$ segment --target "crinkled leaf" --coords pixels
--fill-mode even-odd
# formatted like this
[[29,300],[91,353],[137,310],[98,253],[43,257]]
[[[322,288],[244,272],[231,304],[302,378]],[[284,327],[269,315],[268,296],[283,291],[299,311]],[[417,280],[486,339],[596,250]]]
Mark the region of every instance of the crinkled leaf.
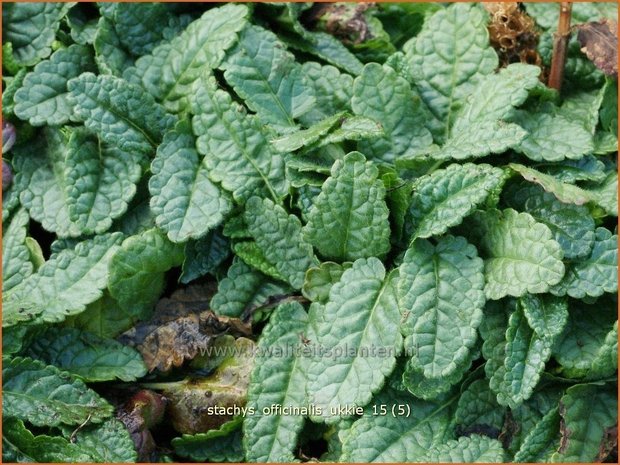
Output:
[[549,449],[557,449],[559,441],[560,417],[558,408],[554,408],[547,413],[526,435],[519,449],[514,457],[514,462],[518,462],[539,463],[543,462],[543,454]]
[[256,117],[248,116],[238,104],[232,102],[231,96],[222,90],[217,89],[217,83],[213,80],[203,81],[193,101],[193,130],[198,137],[196,147],[199,153],[205,156],[205,161],[210,177],[213,181],[220,182],[223,188],[231,192],[236,200],[241,202],[254,195],[267,194],[277,201],[288,193],[288,184],[284,175],[284,164],[282,156],[274,153],[262,132],[261,123]]
[[468,243],[461,237],[444,236],[436,245],[424,240],[415,241],[407,251],[399,268],[399,278],[397,286],[399,306],[403,312],[401,323],[401,331],[406,336],[405,347],[416,351],[416,358],[426,377],[430,378],[446,376],[453,372],[465,361],[476,340],[476,330],[482,319],[482,309],[485,303],[484,292],[483,262],[477,255],[475,247]]
[[337,125],[346,118],[346,112],[339,112],[320,121],[306,129],[300,130],[283,136],[273,140],[272,144],[275,150],[280,153],[292,152],[306,146],[310,146],[314,144],[322,138],[328,133]]
[[340,280],[343,272],[351,266],[351,262],[346,262],[342,264],[338,264],[333,262],[325,262],[317,266],[308,269],[306,273],[302,291],[303,295],[312,301],[316,301],[325,304],[328,300],[331,287]]
[[604,209],[605,213],[609,215],[618,216],[618,175],[616,171],[612,171],[600,185],[590,189],[589,194],[593,196],[597,204]]
[[385,188],[378,178],[378,170],[371,162],[367,162],[360,152],[352,152],[343,159],[335,162],[331,172],[331,177],[323,184],[321,192],[316,199],[308,216],[308,222],[304,229],[306,239],[325,257],[340,261],[353,260],[358,258],[384,255],[389,249],[389,236],[390,232],[388,218],[389,213],[385,201]]
[[121,308],[143,317],[151,310],[164,288],[165,280],[165,273],[171,268],[180,265],[183,261],[183,247],[168,241],[162,233],[154,229],[138,235],[127,238],[109,262],[109,273],[108,288],[110,293],[118,302]]
[[27,69],[21,68],[14,77],[4,77],[5,87],[2,92],[2,115],[6,118],[10,117],[14,111],[14,94],[22,87],[24,78],[27,74]]
[[162,139],[164,132],[174,124],[175,118],[165,112],[163,108],[153,100],[151,96],[138,86],[112,76],[106,75],[95,76],[91,73],[84,73],[68,82],[69,96],[69,102],[74,105],[74,111],[77,119],[84,122],[86,127],[98,133],[103,141],[127,152],[135,151],[145,153],[152,153]]
[[422,98],[440,124],[442,136],[446,137],[453,122],[456,109],[481,81],[483,77],[492,73],[498,65],[497,55],[490,45],[486,28],[487,16],[477,5],[456,4],[436,12],[426,21],[419,35],[405,45],[404,49],[410,65],[409,69]]
[[315,102],[312,88],[305,79],[301,67],[272,32],[257,26],[248,26],[241,33],[237,44],[228,54],[221,66],[225,71],[224,77],[251,110],[255,111],[261,120],[281,131],[296,127],[295,120],[311,109]]
[[374,63],[369,63],[364,68],[360,76],[356,78],[353,84],[353,96],[351,102],[352,108],[355,114],[371,118],[379,122],[383,128],[385,135],[381,138],[370,141],[359,142],[359,149],[370,158],[384,161],[389,163],[400,157],[413,156],[426,150],[433,142],[431,133],[424,127],[425,115],[421,108],[423,104],[417,94],[412,91],[408,82],[397,74],[392,68]]
[[281,207],[268,199],[260,199],[256,197],[251,197],[246,204],[245,220],[249,231],[255,239],[258,246],[268,261],[272,263],[279,272],[293,288],[300,289],[303,284],[306,270],[316,262],[310,243],[306,243],[302,237],[301,223],[297,217],[290,215]]
[[547,174],[551,175],[560,181],[573,184],[578,181],[589,181],[600,182],[604,181],[606,176],[605,171],[605,164],[594,156],[586,156],[578,160],[565,160],[561,162],[538,165],[538,168],[543,170]]
[[616,293],[618,286],[617,270],[618,264],[617,254],[618,248],[618,235],[612,235],[610,231],[604,228],[597,228],[593,248],[588,257],[574,261],[567,266],[566,273],[561,282],[550,291],[557,295],[568,295],[575,298],[594,297],[601,296],[604,292]]
[[64,250],[53,256],[34,274],[14,287],[3,296],[3,326],[10,326],[18,322],[35,318],[40,322],[62,322],[67,316],[83,312],[87,305],[99,298],[108,281],[108,264],[122,239],[121,233],[98,235],[92,239],[78,243],[75,247]]
[[406,221],[406,228],[412,240],[443,234],[450,228],[459,224],[480,204],[486,199],[490,192],[498,187],[503,181],[503,170],[485,164],[477,165],[467,163],[463,165],[452,164],[445,169],[439,170],[421,178],[415,183]]
[[123,71],[133,64],[133,59],[130,54],[124,47],[111,19],[105,17],[101,17],[97,25],[97,31],[94,38],[93,46],[95,50],[95,60],[101,73],[119,77],[123,75]]
[[167,233],[169,239],[175,242],[184,242],[191,238],[198,239],[220,224],[232,208],[232,202],[228,194],[222,191],[209,179],[207,170],[195,147],[195,140],[188,121],[180,121],[174,130],[167,132],[157,150],[157,154],[151,165],[152,176],[149,181],[149,188],[151,195],[151,208],[156,217],[157,226]]
[[498,440],[489,438],[485,436],[476,434],[466,437],[462,437],[457,440],[450,440],[443,444],[435,445],[419,460],[425,462],[454,463],[498,463],[504,461],[504,451],[501,444]]
[[217,268],[230,254],[230,246],[228,240],[217,230],[212,230],[200,239],[193,241],[191,240],[186,243],[185,250],[185,257],[182,268],[182,274],[179,279],[181,283],[186,284],[206,274],[214,272]]
[[541,337],[553,342],[562,332],[568,320],[568,307],[566,299],[559,298],[549,295],[538,295],[526,294],[520,298],[519,303],[522,309],[530,327]]
[[14,111],[17,116],[35,126],[48,125],[60,125],[75,120],[72,107],[67,98],[67,82],[85,71],[94,71],[95,64],[89,48],[75,44],[67,48],[59,50],[52,55],[49,60],[39,63],[32,72],[25,76],[22,87],[15,94],[14,100],[15,104]]
[[[88,426],[77,431],[74,437],[74,443],[81,451],[89,456],[89,461],[94,462],[120,463],[127,462],[136,462],[138,457],[132,440],[126,427],[119,421],[115,419],[107,419],[102,424]],[[65,427],[65,433],[69,432],[69,438],[73,430]]]
[[141,5],[129,3],[118,3],[115,9],[114,16],[114,26],[122,43],[131,54],[138,56],[151,52],[154,47],[163,39],[164,30],[163,26],[167,24],[170,17],[169,7],[163,3],[146,3]]
[[242,462],[245,458],[242,444],[241,421],[241,417],[237,417],[229,422],[225,423],[218,429],[210,430],[205,433],[200,433],[193,435],[185,435],[172,439],[171,443],[176,453],[183,457],[188,457],[197,462]]
[[[246,460],[253,462],[289,462],[294,460],[294,448],[303,424],[303,416],[294,414],[288,415],[263,415],[263,409],[275,404],[287,409],[304,407],[306,398],[305,390],[306,378],[304,367],[306,361],[301,354],[290,353],[290,348],[301,343],[300,334],[305,334],[308,323],[308,317],[304,309],[299,303],[295,302],[281,305],[274,311],[267,326],[263,331],[257,348],[264,351],[265,356],[257,356],[254,368],[251,375],[248,393],[248,407],[253,407],[256,413],[245,417],[243,425]],[[270,351],[278,351],[279,348],[285,356],[271,356]]]
[[[385,269],[377,257],[356,260],[350,269],[346,270],[338,283],[332,286],[327,303],[323,306],[317,306],[311,321],[318,345],[335,353],[340,349],[342,356],[312,358],[307,372],[308,380],[307,392],[310,403],[323,408],[324,420],[330,423],[337,421],[340,417],[330,415],[329,408],[335,406],[357,405],[362,406],[369,402],[373,394],[378,391],[395,366],[396,357],[402,345],[402,339],[398,330],[400,315],[396,301],[395,274],[386,275]],[[369,356],[359,356],[364,353],[356,351],[365,351]],[[352,355],[351,348],[357,352]]]
[[488,379],[479,379],[470,384],[460,397],[454,415],[454,419],[457,426],[457,433],[462,434],[466,434],[476,432],[483,432],[489,436],[497,438],[501,431],[504,424],[504,416],[507,410],[498,404],[496,399],[496,395],[489,387]]
[[26,420],[37,426],[56,426],[60,424],[80,424],[88,420],[97,423],[112,415],[113,409],[109,404],[80,380],[52,366],[47,366],[42,362],[26,358],[18,357],[3,362],[3,416]]
[[275,266],[275,264],[268,260],[260,246],[254,241],[244,241],[233,244],[233,250],[236,255],[249,265],[264,274],[276,280],[286,281],[286,279]]
[[[353,90],[353,78],[349,75],[341,72],[335,67],[328,65],[324,65],[314,62],[307,62],[302,64],[302,72],[306,77],[308,85],[313,88],[316,102],[313,108],[300,117],[300,121],[307,125],[313,124],[342,111],[350,110],[350,102]],[[295,4],[287,4],[288,7]]]
[[39,334],[25,352],[28,356],[60,368],[87,382],[106,381],[117,379],[124,381],[134,381],[148,373],[139,353],[129,347],[124,346],[112,339],[102,339],[92,334],[72,328],[53,328]]
[[27,228],[30,218],[26,210],[20,209],[12,216],[9,224],[3,228],[2,245],[2,289],[4,293],[17,285],[33,273],[34,269],[33,265],[30,259],[30,253],[26,244],[27,232]]
[[106,288],[103,293],[102,297],[88,305],[84,311],[76,315],[70,316],[65,320],[64,325],[70,327],[74,327],[91,333],[101,338],[113,338],[133,326],[140,316],[139,312],[132,312],[133,309],[125,310],[121,308],[116,300],[112,298]]
[[607,334],[603,343],[599,349],[592,363],[592,367],[587,376],[590,379],[595,379],[599,378],[612,377],[617,370],[618,366],[617,353],[618,355],[618,324],[616,320],[614,323],[613,329]]

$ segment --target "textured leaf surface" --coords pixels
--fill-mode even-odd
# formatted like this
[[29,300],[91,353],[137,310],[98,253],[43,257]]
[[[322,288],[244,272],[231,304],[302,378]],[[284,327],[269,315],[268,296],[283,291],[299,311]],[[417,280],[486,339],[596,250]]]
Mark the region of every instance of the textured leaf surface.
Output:
[[445,136],[454,119],[455,109],[474,89],[484,76],[492,73],[498,65],[497,55],[490,45],[486,28],[487,18],[484,12],[475,5],[455,4],[444,10],[439,11],[426,21],[420,34],[412,41],[405,45],[405,52],[410,65],[410,71],[422,98],[433,114],[440,122]]
[[[453,370],[447,375],[442,375],[430,378],[425,376],[423,367],[415,353],[409,360],[405,367],[402,377],[402,384],[413,395],[418,398],[426,400],[434,400],[439,398],[449,392],[451,388],[461,380],[466,372],[471,368],[473,354],[471,351],[461,363],[457,364]],[[409,354],[417,349],[409,349]]]
[[257,26],[248,26],[240,33],[239,42],[229,53],[222,65],[225,79],[245,101],[249,108],[257,113],[261,120],[281,130],[295,127],[295,119],[307,112],[315,103],[312,87],[307,84],[300,66],[272,32]]
[[502,445],[498,440],[475,434],[467,437],[462,437],[457,440],[450,440],[443,444],[436,446],[429,450],[421,460],[427,462],[452,463],[496,463],[503,462],[504,456]]
[[108,279],[108,263],[117,249],[122,237],[121,233],[113,233],[99,236],[79,243],[72,249],[67,249],[53,256],[34,274],[10,290],[3,298],[3,326],[10,326],[18,322],[36,317],[38,321],[53,322],[63,321],[67,316],[82,312],[87,305],[100,297]]
[[453,164],[444,169],[435,171],[431,174],[421,178],[416,182],[406,220],[410,223],[406,226],[413,240],[419,237],[424,238],[445,233],[450,227],[458,225],[467,216],[481,203],[485,200],[489,193],[501,184],[503,174],[502,170],[489,165]]
[[495,393],[489,389],[488,379],[479,379],[470,384],[460,397],[454,415],[455,422],[457,426],[457,432],[468,432],[480,428],[485,427],[500,432],[504,423],[505,408],[501,407],[497,402]]
[[70,93],[69,101],[73,104],[76,117],[84,123],[86,127],[98,133],[103,141],[115,146],[124,151],[136,151],[144,153],[151,153],[161,140],[164,132],[174,124],[175,118],[167,114],[162,107],[155,102],[151,96],[138,86],[112,76],[101,75],[97,76],[91,73],[84,73],[79,77],[69,81],[68,86]]
[[544,224],[538,223],[527,213],[519,213],[511,209],[506,209],[501,212],[492,210],[486,213],[476,213],[473,218],[477,230],[476,235],[480,240],[476,242],[480,245],[485,263],[485,277],[486,281],[485,292],[487,298],[495,300],[509,295],[518,297],[526,293],[544,293],[561,280],[565,271],[562,261],[563,255],[560,245],[553,239],[551,231]]
[[151,195],[151,208],[156,217],[157,225],[167,233],[169,239],[175,242],[184,242],[191,238],[196,239],[204,236],[207,232],[220,224],[231,209],[233,204],[227,193],[223,193],[209,178],[205,165],[195,148],[195,142],[189,122],[181,121],[174,130],[167,132],[162,143],[157,149],[157,154],[151,165],[152,176],[149,181],[149,188]]
[[333,262],[325,262],[316,267],[309,268],[306,273],[302,291],[305,296],[312,301],[317,301],[321,303],[326,303],[329,297],[329,293],[332,286],[340,280],[343,272],[352,265],[348,261],[341,265]]
[[148,53],[163,39],[164,28],[171,16],[167,5],[160,3],[147,3],[144,5],[139,5],[128,3],[117,3],[114,13],[114,26],[122,43],[128,50],[132,54],[138,56]]
[[115,419],[107,419],[102,424],[84,428],[78,431],[75,435],[75,442],[79,445],[79,449],[85,453],[90,457],[89,461],[98,462],[118,463],[127,462],[137,462],[137,456],[134,443],[123,423]]
[[[316,334],[317,344],[336,353],[340,349],[342,356],[312,358],[308,371],[308,383],[307,392],[310,403],[322,407],[327,422],[333,422],[339,418],[329,414],[329,407],[355,404],[361,407],[369,402],[374,392],[378,391],[395,365],[395,357],[403,343],[398,328],[400,317],[396,299],[394,274],[386,276],[384,267],[377,258],[358,259],[342,276],[340,281],[331,288],[327,305],[318,307],[312,320],[313,330]],[[357,352],[351,355],[351,349],[367,351],[369,357],[363,357]]]
[[61,424],[80,424],[88,418],[95,423],[101,422],[105,418],[112,415],[113,408],[80,380],[76,379],[52,366],[47,366],[41,362],[27,358],[14,358],[3,363],[3,417],[14,417],[28,421],[37,426],[55,426]]
[[566,300],[548,295],[535,295],[527,294],[520,298],[519,303],[530,326],[539,336],[547,339],[553,341],[561,334],[568,320],[568,306]]
[[233,244],[233,250],[237,256],[241,258],[244,262],[264,274],[276,280],[286,281],[286,277],[281,274],[273,263],[267,259],[263,251],[255,241],[244,241]]
[[39,335],[28,348],[26,354],[31,357],[60,368],[88,382],[119,379],[123,381],[134,381],[148,373],[139,353],[132,348],[124,346],[112,339],[102,339],[94,335],[71,328],[49,330]]
[[303,416],[294,414],[288,415],[263,415],[262,410],[274,404],[287,408],[299,408],[305,406],[305,386],[306,382],[304,368],[306,361],[300,354],[290,353],[290,348],[300,344],[300,333],[305,333],[308,322],[308,315],[299,303],[294,302],[281,305],[274,311],[267,326],[263,331],[258,346],[258,350],[282,350],[284,357],[274,357],[265,352],[265,357],[257,356],[250,380],[248,391],[248,407],[253,407],[257,414],[245,417],[243,426],[246,460],[253,462],[289,462],[294,460],[293,448],[303,424]]
[[170,242],[157,230],[153,229],[138,235],[130,237],[124,241],[121,247],[110,260],[108,288],[110,293],[118,302],[121,307],[135,314],[143,315],[151,310],[163,290],[165,282],[164,275],[169,269],[182,263],[183,259],[183,247]]
[[309,86],[313,88],[316,102],[313,108],[299,118],[305,124],[315,123],[325,118],[342,111],[350,110],[350,102],[353,90],[353,78],[349,75],[345,73],[341,73],[338,69],[330,65],[324,65],[314,62],[307,62],[302,65],[302,72],[305,76]]
[[477,255],[475,247],[468,243],[461,237],[446,236],[439,241],[436,246],[425,240],[415,241],[407,251],[399,268],[399,278],[397,288],[400,307],[404,313],[401,322],[401,331],[406,337],[405,346],[416,351],[416,357],[426,377],[430,378],[450,375],[466,359],[476,340],[476,330],[482,319],[482,309],[485,303],[484,292],[483,262]]
[[272,143],[275,150],[280,153],[292,152],[305,146],[309,146],[315,143],[321,139],[341,121],[345,119],[346,112],[339,112],[320,121],[306,129],[296,131],[273,140]]
[[533,429],[528,432],[514,458],[514,462],[525,462],[534,463],[542,462],[543,458],[540,454],[549,448],[556,449],[559,441],[560,416],[557,407],[547,413],[535,426]]
[[357,152],[349,153],[342,161],[337,161],[332,168],[331,177],[324,183],[320,194],[316,199],[308,216],[308,222],[304,229],[305,237],[324,257],[342,261],[372,256],[383,256],[389,249],[389,236],[390,232],[388,218],[389,213],[385,201],[385,189],[382,182],[378,179],[378,169]]
[[96,54],[95,60],[101,73],[120,77],[124,73],[122,72],[133,64],[133,59],[129,52],[125,49],[111,19],[105,17],[101,17],[97,25],[97,30],[94,38],[93,45]]
[[268,194],[276,201],[288,193],[288,184],[284,175],[284,164],[282,156],[273,153],[261,129],[261,122],[254,117],[248,116],[238,104],[232,102],[230,95],[218,89],[214,80],[204,81],[196,94],[193,110],[194,116],[192,121],[194,133],[198,136],[196,147],[199,153],[205,156],[205,161],[211,179],[216,182],[220,182],[223,188],[231,192],[236,201],[243,201],[254,195]]
[[237,417],[219,428],[210,430],[205,433],[198,433],[194,435],[184,435],[171,441],[176,453],[184,457],[189,457],[193,460],[199,462],[203,462],[207,461],[219,463],[226,462],[242,462],[244,459],[244,452],[242,446],[241,417]]
[[420,460],[432,446],[442,443],[448,434],[449,411],[446,406],[418,400],[407,394],[402,394],[386,389],[376,398],[375,405],[406,405],[410,407],[411,416],[373,415],[369,411],[360,419],[355,422],[346,436],[342,446],[342,454],[340,460],[344,462],[400,462]]
[[34,269],[33,265],[30,259],[30,253],[26,244],[27,230],[28,223],[30,218],[26,210],[21,209],[12,216],[11,221],[3,232],[2,243],[2,290],[5,292],[17,285],[33,273]]
[[382,138],[367,142],[360,142],[359,149],[370,158],[392,163],[396,158],[404,156],[411,156],[424,151],[433,143],[432,135],[424,126],[426,116],[421,107],[422,103],[419,96],[412,91],[407,81],[388,66],[382,66],[377,63],[370,63],[365,66],[360,76],[356,78],[353,84],[353,96],[351,102],[352,108],[355,114],[368,117],[380,122],[385,134]]
[[182,269],[182,274],[179,281],[186,284],[208,273],[213,273],[217,268],[230,254],[230,246],[228,241],[219,231],[215,230],[208,233],[200,239],[196,241],[189,241],[185,247],[185,258]]
[[604,228],[597,228],[593,247],[589,256],[583,259],[574,262],[567,266],[566,274],[562,281],[550,291],[557,295],[568,295],[575,298],[594,297],[601,296],[604,292],[616,293],[618,286],[617,270],[618,264],[617,254],[618,246],[618,235],[612,235],[610,231]]
[[296,216],[288,214],[282,207],[274,204],[271,200],[252,197],[246,203],[245,221],[258,246],[264,254],[266,259],[270,261],[293,288],[300,289],[303,284],[306,271],[316,261],[312,250],[312,246],[303,240],[301,223]]
[[78,76],[85,71],[94,71],[95,64],[90,51],[87,47],[75,44],[65,49],[59,50],[53,54],[49,60],[40,63],[24,78],[23,85],[15,94],[15,113],[20,119],[27,120],[34,126],[49,125],[60,125],[74,119],[72,107],[67,99],[67,81]]

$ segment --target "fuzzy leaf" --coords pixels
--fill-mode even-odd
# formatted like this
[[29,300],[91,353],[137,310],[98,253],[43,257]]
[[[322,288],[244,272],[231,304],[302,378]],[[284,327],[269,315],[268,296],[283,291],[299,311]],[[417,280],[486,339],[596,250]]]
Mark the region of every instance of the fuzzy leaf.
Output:
[[286,279],[278,270],[274,264],[267,259],[263,251],[255,241],[244,241],[233,244],[233,250],[237,256],[250,266],[270,277],[277,280],[286,281]]
[[462,437],[457,440],[450,440],[443,444],[437,445],[432,448],[422,457],[420,461],[427,462],[450,463],[498,463],[503,462],[504,456],[504,451],[501,444],[498,440],[489,438],[485,436],[475,434],[467,437]]
[[558,433],[560,426],[560,416],[557,407],[547,413],[526,435],[519,449],[514,457],[514,462],[520,462],[537,463],[542,462],[542,458],[540,454],[550,447],[556,450],[558,441]]
[[[400,317],[396,299],[395,278],[393,274],[386,276],[385,270],[379,259],[373,258],[356,260],[350,269],[344,272],[340,281],[331,288],[328,302],[323,306],[317,306],[311,320],[318,345],[334,353],[343,352],[341,357],[317,357],[312,359],[307,370],[309,403],[323,408],[324,420],[331,424],[340,417],[330,415],[329,407],[356,404],[361,407],[369,402],[373,393],[377,392],[395,366],[396,356],[403,344],[398,329]],[[360,356],[363,352],[350,353],[352,348],[358,351],[368,351],[368,357]]]
[[4,228],[2,240],[2,291],[6,292],[23,281],[33,273],[34,269],[33,265],[30,259],[30,253],[26,244],[27,232],[27,228],[30,218],[28,214],[24,209],[20,209],[12,216],[8,227]]
[[568,306],[566,300],[548,295],[536,295],[526,294],[520,298],[519,303],[530,326],[539,336],[548,340],[553,341],[561,334],[568,320]]
[[208,177],[208,172],[195,148],[195,140],[188,121],[180,121],[174,130],[166,133],[162,144],[158,146],[156,156],[151,165],[152,176],[149,181],[149,188],[151,195],[151,208],[156,217],[157,226],[165,231],[172,242],[186,242],[189,238],[198,239],[220,224],[232,208],[232,203],[228,194],[222,192]]
[[341,265],[333,262],[324,262],[317,267],[313,267],[308,269],[305,275],[305,279],[302,290],[305,297],[312,301],[317,301],[321,303],[327,303],[331,287],[340,280],[343,272],[351,266],[351,262],[346,262]]
[[385,201],[385,189],[382,182],[377,179],[379,170],[371,163],[366,161],[363,155],[358,152],[352,152],[343,159],[335,162],[331,172],[331,176],[323,185],[320,194],[316,199],[308,216],[308,222],[304,229],[305,237],[324,257],[340,261],[353,260],[358,258],[384,255],[389,249],[389,233],[388,211]]
[[435,246],[426,240],[415,241],[407,251],[399,268],[399,277],[397,288],[400,309],[404,312],[401,322],[401,332],[406,336],[405,347],[416,351],[416,358],[426,377],[431,378],[447,376],[453,372],[466,360],[476,340],[476,330],[482,319],[482,309],[485,303],[484,292],[483,262],[477,255],[475,247],[468,243],[461,237],[444,236]]
[[47,366],[41,362],[27,358],[18,357],[3,362],[3,416],[26,420],[37,426],[56,426],[62,424],[80,424],[90,419],[93,423],[97,423],[112,415],[113,408],[80,380],[52,366]]
[[[343,111],[351,110],[350,103],[353,90],[353,78],[349,75],[341,72],[335,67],[328,65],[321,65],[315,62],[305,62],[302,66],[302,72],[315,95],[316,103],[313,108],[300,117],[300,121],[307,125],[316,123],[328,117]],[[287,4],[288,7],[295,4]]]

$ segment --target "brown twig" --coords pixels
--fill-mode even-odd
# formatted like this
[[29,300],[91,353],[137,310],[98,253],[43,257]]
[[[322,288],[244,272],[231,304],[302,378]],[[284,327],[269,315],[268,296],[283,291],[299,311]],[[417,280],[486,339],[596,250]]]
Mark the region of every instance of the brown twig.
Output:
[[568,44],[571,32],[570,27],[572,4],[571,2],[561,2],[560,7],[560,14],[557,31],[554,36],[552,62],[549,75],[548,86],[555,89],[559,92],[561,89],[567,52]]

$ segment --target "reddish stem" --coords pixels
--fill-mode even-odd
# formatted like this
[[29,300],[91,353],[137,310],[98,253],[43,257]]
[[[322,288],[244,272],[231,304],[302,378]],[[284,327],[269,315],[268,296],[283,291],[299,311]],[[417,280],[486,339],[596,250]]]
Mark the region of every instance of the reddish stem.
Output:
[[561,2],[560,7],[560,14],[557,31],[554,35],[553,52],[551,66],[548,83],[548,87],[561,91],[564,70],[570,33],[570,26],[572,6],[572,2]]

